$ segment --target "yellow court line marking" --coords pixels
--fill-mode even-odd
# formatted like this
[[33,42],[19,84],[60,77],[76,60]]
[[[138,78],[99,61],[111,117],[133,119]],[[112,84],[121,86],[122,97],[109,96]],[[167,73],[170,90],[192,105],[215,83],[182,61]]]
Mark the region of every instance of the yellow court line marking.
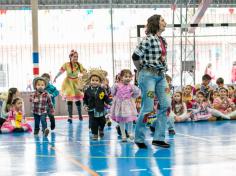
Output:
[[77,160],[72,157],[71,156],[61,152],[56,148],[52,146],[51,145],[51,149],[55,150],[57,152],[62,155],[62,156],[68,160],[72,163],[78,166],[84,170],[85,171],[89,173],[90,175],[95,176],[99,176],[97,172],[96,174],[96,172],[92,170],[88,167],[84,165]]

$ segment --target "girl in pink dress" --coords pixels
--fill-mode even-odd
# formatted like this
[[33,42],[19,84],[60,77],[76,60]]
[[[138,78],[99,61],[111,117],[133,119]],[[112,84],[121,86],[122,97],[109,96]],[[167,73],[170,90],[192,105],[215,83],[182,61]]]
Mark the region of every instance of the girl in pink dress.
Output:
[[140,95],[140,91],[138,87],[134,85],[130,84],[130,83],[132,79],[132,73],[129,69],[125,69],[121,71],[120,76],[120,82],[117,83],[112,87],[111,92],[113,96],[113,101],[111,109],[111,117],[114,121],[118,122],[121,130],[122,138],[122,142],[127,142],[125,131],[125,127],[127,123],[128,124],[128,128],[126,129],[128,132],[130,140],[131,139],[133,139],[132,130],[132,122],[136,120],[137,118],[137,111],[135,102],[135,98],[136,98]]
[[218,98],[214,99],[213,104],[214,108],[218,110],[224,114],[225,114],[231,118],[236,116],[236,110],[234,102],[232,102],[232,101],[228,96],[228,91],[225,87],[221,87],[219,90],[219,94],[220,96]]
[[32,130],[31,126],[27,123],[25,117],[23,113],[23,101],[21,98],[17,97],[18,98],[13,99],[11,107],[9,112],[8,113],[8,117],[6,121],[4,123],[1,128],[2,133],[22,132],[31,132]]

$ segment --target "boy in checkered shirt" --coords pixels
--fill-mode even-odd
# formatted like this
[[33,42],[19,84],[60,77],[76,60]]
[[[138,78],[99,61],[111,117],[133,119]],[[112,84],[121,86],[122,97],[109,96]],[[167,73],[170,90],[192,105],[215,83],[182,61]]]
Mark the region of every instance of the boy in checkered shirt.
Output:
[[30,97],[30,102],[32,102],[32,111],[34,118],[35,124],[34,131],[34,135],[38,135],[40,128],[40,123],[41,121],[43,134],[46,138],[47,137],[49,133],[49,129],[47,128],[47,124],[46,119],[48,107],[49,109],[51,114],[54,114],[54,109],[50,95],[45,91],[45,87],[46,87],[48,83],[45,78],[41,77],[38,77],[33,80],[33,86],[35,90],[35,91]]

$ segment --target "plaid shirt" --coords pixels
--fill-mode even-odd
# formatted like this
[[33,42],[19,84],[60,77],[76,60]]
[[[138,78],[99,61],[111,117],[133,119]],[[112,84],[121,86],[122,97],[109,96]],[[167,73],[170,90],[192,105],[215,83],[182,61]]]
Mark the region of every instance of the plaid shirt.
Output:
[[50,109],[50,113],[53,114],[54,112],[54,110],[51,98],[50,96],[46,91],[40,94],[37,90],[35,93],[30,96],[30,102],[32,102],[32,113],[35,114],[40,115],[47,114],[47,108],[49,108]]
[[141,68],[153,68],[157,70],[162,72],[166,72],[168,70],[167,68],[166,57],[163,62],[162,60],[162,54],[161,41],[160,41],[161,39],[163,43],[165,48],[167,49],[167,44],[166,40],[162,37],[158,37],[151,34],[150,34],[143,38],[143,39],[139,44],[134,51],[134,53],[140,57],[140,62]]

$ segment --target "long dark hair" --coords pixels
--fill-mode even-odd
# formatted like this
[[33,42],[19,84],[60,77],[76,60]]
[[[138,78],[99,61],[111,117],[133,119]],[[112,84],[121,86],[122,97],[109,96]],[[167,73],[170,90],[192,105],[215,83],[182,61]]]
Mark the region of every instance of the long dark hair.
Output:
[[[174,96],[172,99],[171,105],[172,109],[172,112],[173,110],[175,114],[180,113],[181,115],[184,111],[184,108],[182,105],[180,110],[178,113],[175,108],[175,107],[177,103],[174,99]],[[180,98],[180,103],[183,105],[182,94],[182,92],[178,91],[176,91],[173,96],[175,95],[176,94],[180,94],[181,100]]]
[[146,32],[145,30],[146,35],[151,34],[155,35],[159,30],[161,28],[159,27],[161,15],[158,15],[156,14],[148,18],[146,28]]
[[8,112],[9,111],[9,107],[10,107],[12,103],[13,97],[16,93],[18,90],[17,88],[11,88],[8,90],[8,94],[5,110],[5,112]]

